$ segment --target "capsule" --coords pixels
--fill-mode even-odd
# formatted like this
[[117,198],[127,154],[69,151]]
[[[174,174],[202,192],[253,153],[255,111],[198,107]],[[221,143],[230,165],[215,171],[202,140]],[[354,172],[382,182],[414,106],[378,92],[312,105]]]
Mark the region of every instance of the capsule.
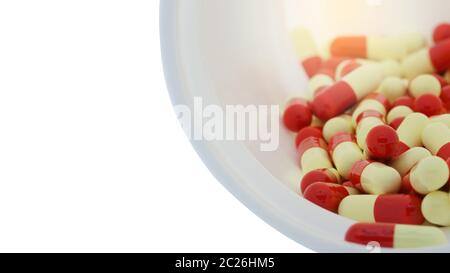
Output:
[[450,38],[430,48],[425,48],[410,55],[403,60],[402,65],[403,70],[404,74],[408,79],[412,79],[422,74],[433,73],[442,73],[450,68]]
[[446,23],[441,23],[443,24],[439,24],[434,30],[433,35],[433,40],[436,44],[437,43],[441,42],[450,38],[450,24]]
[[313,77],[317,73],[320,68],[322,64],[322,59],[319,55],[316,43],[315,43],[314,39],[309,31],[303,28],[297,28],[291,32],[290,35],[293,45],[296,54],[300,61],[300,64],[304,69],[309,78]]
[[449,167],[446,162],[442,159],[438,157],[434,156],[430,156],[423,159],[419,161],[417,165],[413,167],[409,174],[403,178],[403,183],[410,186],[416,192],[425,195],[438,190],[442,188],[449,180],[450,175],[449,172]]
[[333,165],[328,154],[327,145],[324,140],[319,138],[314,137],[310,137],[306,139],[299,145],[298,149],[300,161],[300,164],[304,172],[307,173],[314,170],[321,169],[333,168]]
[[311,202],[323,208],[332,212],[337,213],[339,205],[344,198],[350,195],[354,195],[359,193],[356,189],[335,184],[318,182],[311,185],[305,190],[304,197]]
[[314,76],[311,79],[308,84],[308,90],[310,98],[312,98],[319,92],[325,88],[334,84],[335,82],[333,78],[328,74],[323,73],[319,73]]
[[356,108],[353,113],[352,117],[352,121],[355,126],[357,124],[357,120],[360,114],[366,111],[376,111],[382,115],[382,117],[386,115],[390,107],[390,104],[388,100],[383,94],[377,93],[373,93],[369,95],[363,100],[361,102]]
[[450,128],[443,123],[437,122],[436,123],[432,123],[425,127],[422,134],[422,139],[425,147],[434,155],[441,157],[445,161],[450,158]]
[[318,127],[309,126],[300,130],[297,135],[295,141],[295,147],[299,148],[298,147],[301,143],[304,140],[310,137],[312,137],[323,138],[322,129]]
[[389,160],[393,158],[398,155],[399,151],[400,141],[396,131],[391,127],[387,125],[380,125],[373,128],[368,132],[367,137],[365,141],[366,145],[366,153],[369,158],[380,160]]
[[434,227],[426,226],[406,225],[385,223],[376,223],[372,224],[362,223],[357,223],[350,227],[346,234],[345,240],[357,244],[367,245],[374,242],[379,243],[380,247],[390,248],[405,249],[429,247],[448,244],[447,238],[444,232],[438,228]]
[[433,155],[426,149],[422,147],[414,147],[407,151],[402,154],[390,162],[389,165],[390,166],[397,170],[402,177],[403,177],[409,173],[413,167],[423,159],[424,159]]
[[423,146],[422,139],[422,133],[425,127],[428,123],[428,117],[423,114],[419,113],[412,113],[407,116],[401,124],[397,131],[401,144],[404,147],[400,149],[404,151],[414,147],[419,147]]
[[388,195],[361,195],[349,196],[341,201],[338,212],[341,216],[360,222],[373,223],[386,223],[405,224],[420,225],[424,223],[425,219],[421,211],[421,200],[417,195],[395,194]]
[[408,90],[408,81],[403,79],[399,77],[395,77],[391,76],[383,80],[378,89],[378,92],[382,94],[392,103],[397,99],[401,97],[406,95]]
[[391,127],[395,127],[391,125],[397,121],[397,120],[401,119],[402,122],[408,115],[413,113],[414,112],[410,107],[404,106],[398,106],[391,109],[387,116],[387,122]]
[[378,61],[388,59],[394,59],[399,60],[405,57],[408,53],[408,48],[397,39],[393,37],[363,36],[350,36],[346,37],[337,37],[331,44],[330,51],[333,56],[356,58],[362,58],[376,60]]
[[414,110],[417,112],[422,113],[429,117],[433,116],[438,115],[443,112],[443,103],[441,99],[437,96],[430,94],[426,94],[419,97],[415,100]]
[[299,132],[303,128],[310,125],[312,121],[312,113],[308,102],[302,99],[292,99],[288,104],[285,111],[283,116],[283,120],[285,127],[289,130],[293,132]]
[[376,89],[383,79],[384,75],[380,65],[372,64],[362,66],[345,77],[340,81],[329,87],[321,91],[314,99],[312,103],[313,113],[319,118],[323,120],[328,120],[345,112],[348,108],[352,106]]
[[314,170],[309,172],[304,175],[301,181],[300,186],[301,193],[304,193],[307,188],[311,185],[315,183],[320,182],[336,184],[340,183],[341,180],[339,174],[336,169],[330,168],[332,169],[322,169]]
[[394,169],[390,167],[378,162],[374,162],[366,160],[362,160],[354,164],[351,171],[350,178],[351,182],[355,185],[356,188],[361,188],[365,192],[369,194],[381,194],[396,193],[400,190],[401,184],[401,178],[398,172]]
[[442,87],[440,82],[435,76],[427,74],[423,75],[421,75],[412,80],[409,87],[410,94],[414,97],[417,98],[423,95],[430,94],[437,96],[440,96]]
[[441,191],[437,191],[429,194],[424,198],[422,205],[422,210],[426,220],[433,224],[441,226],[450,226],[450,197],[449,193]]
[[339,133],[330,139],[329,146],[333,161],[339,173],[343,178],[347,179],[349,178],[352,167],[355,163],[364,159],[364,154],[356,143],[355,137],[351,134],[347,133]]

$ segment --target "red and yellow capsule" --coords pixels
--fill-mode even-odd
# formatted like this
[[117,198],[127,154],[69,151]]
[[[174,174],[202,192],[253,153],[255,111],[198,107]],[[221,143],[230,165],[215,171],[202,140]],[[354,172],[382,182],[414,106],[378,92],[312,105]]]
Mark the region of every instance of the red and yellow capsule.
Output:
[[339,207],[339,214],[344,217],[360,222],[375,223],[384,223],[407,224],[420,225],[424,223],[425,219],[421,211],[422,200],[417,195],[397,194],[393,194],[389,195],[356,195],[346,197],[341,203]]
[[311,185],[305,190],[304,197],[311,202],[323,208],[332,212],[337,213],[339,205],[344,198],[350,195],[354,195],[359,193],[355,188],[342,186],[342,185],[326,183],[319,182]]
[[346,241],[358,244],[366,245],[370,243],[378,243],[381,247],[390,248],[417,248],[428,247],[447,244],[448,242],[447,238],[444,232],[438,228],[429,226],[402,225],[398,224],[377,223],[373,224],[363,223],[358,223],[350,227],[346,234],[345,239]]

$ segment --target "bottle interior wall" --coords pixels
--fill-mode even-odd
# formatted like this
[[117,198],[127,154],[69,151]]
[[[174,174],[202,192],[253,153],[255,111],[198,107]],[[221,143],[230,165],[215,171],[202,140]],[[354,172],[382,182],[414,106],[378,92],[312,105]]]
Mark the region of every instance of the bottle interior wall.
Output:
[[312,1],[298,0],[285,0],[285,18],[288,29],[300,25],[310,30],[320,45],[337,35],[345,35],[386,34],[393,34],[406,31],[418,31],[430,38],[433,29],[438,23],[449,20],[450,16],[448,12],[450,8],[450,1],[444,0],[349,0],[342,1],[336,0],[316,0]]

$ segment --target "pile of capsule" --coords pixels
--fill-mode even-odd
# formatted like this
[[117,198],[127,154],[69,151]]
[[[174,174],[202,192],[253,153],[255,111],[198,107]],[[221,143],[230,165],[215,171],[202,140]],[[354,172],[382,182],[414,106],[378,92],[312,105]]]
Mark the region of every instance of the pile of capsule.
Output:
[[447,244],[447,238],[442,228],[450,226],[450,172],[450,24],[441,24],[434,31],[433,44],[429,45],[423,35],[416,33],[405,33],[394,36],[338,37],[325,46],[325,50],[318,50],[312,36],[307,30],[299,28],[292,31],[291,37],[300,62],[310,79],[307,98],[295,98],[288,103],[283,116],[284,127],[296,134],[295,143],[304,175],[301,180],[299,188],[304,198],[325,209],[358,222],[347,231],[346,240],[354,243],[365,244],[378,241],[383,247],[412,248]]

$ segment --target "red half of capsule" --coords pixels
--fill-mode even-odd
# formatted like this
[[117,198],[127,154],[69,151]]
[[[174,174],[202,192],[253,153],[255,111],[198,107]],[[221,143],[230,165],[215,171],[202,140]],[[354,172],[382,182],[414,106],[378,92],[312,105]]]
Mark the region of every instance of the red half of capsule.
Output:
[[411,184],[410,177],[410,173],[409,173],[402,178],[400,193],[410,194],[415,194],[416,192],[412,186]]
[[445,108],[447,108],[447,110],[450,110],[450,85],[444,86],[441,92],[441,96],[440,97],[442,101]]
[[301,159],[302,158],[304,153],[310,149],[315,148],[321,148],[325,150],[327,150],[327,145],[325,141],[321,138],[313,137],[309,137],[302,141],[298,148],[298,152]]
[[422,201],[418,196],[410,194],[393,194],[391,195],[382,195],[378,197],[375,203],[374,210],[375,221],[382,223],[411,224],[409,225],[420,225],[424,223],[425,219],[421,211],[421,207]]
[[435,43],[438,43],[445,40],[450,38],[450,24],[446,23],[442,23],[436,27],[433,33],[433,39]]
[[414,108],[414,111],[422,113],[428,116],[429,117],[436,115],[438,115],[442,112],[443,104],[440,98],[431,94],[426,94],[421,96],[415,100]]
[[395,130],[397,130],[403,122],[405,119],[405,117],[400,117],[395,119],[390,123],[390,126]]
[[309,137],[323,138],[322,131],[322,129],[321,128],[308,126],[300,130],[296,137],[295,144],[297,148],[301,143],[304,140]]
[[450,159],[450,143],[448,143],[439,149],[437,156],[445,160],[446,161]]
[[445,72],[446,70],[450,68],[450,38],[439,43],[433,47],[431,48],[429,52],[431,61],[436,71],[436,72],[441,73]]
[[412,109],[414,106],[414,98],[413,98],[409,96],[403,96],[398,98],[393,102],[392,107],[393,108],[399,106],[406,106]]
[[324,183],[318,182],[320,183],[315,183],[311,185],[305,190],[304,197],[311,202],[323,208],[332,212],[337,213],[340,204],[342,200],[346,197],[350,195],[349,191],[343,186],[334,184]]
[[321,169],[319,170],[314,170],[304,175],[301,181],[301,192],[304,193],[307,188],[311,185],[318,182],[322,182],[336,184],[340,181],[339,180],[333,172],[327,169]]
[[341,81],[324,89],[315,97],[312,103],[312,108],[315,115],[320,119],[326,121],[345,112],[348,108],[352,106],[357,102],[357,98],[351,86],[347,82]]
[[337,68],[341,63],[349,59],[346,58],[338,57],[332,57],[323,62],[321,69],[325,69],[333,72],[333,78],[336,77],[334,76]]
[[354,135],[347,133],[342,132],[335,135],[330,139],[329,144],[329,149],[332,154],[336,148],[341,144],[347,142],[356,142],[356,139]]
[[410,150],[411,147],[410,147],[404,143],[400,141],[398,145],[397,146],[397,151],[395,156],[397,157],[401,155],[407,151]]
[[367,118],[374,117],[382,120],[385,117],[380,112],[373,110],[368,110],[359,114],[356,120],[357,124],[358,124],[363,120]]
[[349,242],[359,244],[366,245],[373,242],[379,243],[381,247],[394,248],[394,242],[395,224],[385,224],[379,223],[373,224],[357,223],[350,227],[346,234],[345,240]]
[[310,125],[312,121],[312,113],[308,102],[302,99],[293,99],[288,105],[285,111],[283,116],[283,120],[285,127],[289,130],[293,132],[299,132],[303,128]]
[[397,133],[392,127],[385,125],[375,126],[372,130],[371,129],[366,139],[366,144],[370,157],[374,159],[381,160],[389,160],[396,156],[398,152],[398,148],[400,141]]
[[315,75],[316,75],[320,68],[322,64],[322,59],[318,56],[314,56],[301,61],[301,65],[304,69],[308,77],[311,78]]

